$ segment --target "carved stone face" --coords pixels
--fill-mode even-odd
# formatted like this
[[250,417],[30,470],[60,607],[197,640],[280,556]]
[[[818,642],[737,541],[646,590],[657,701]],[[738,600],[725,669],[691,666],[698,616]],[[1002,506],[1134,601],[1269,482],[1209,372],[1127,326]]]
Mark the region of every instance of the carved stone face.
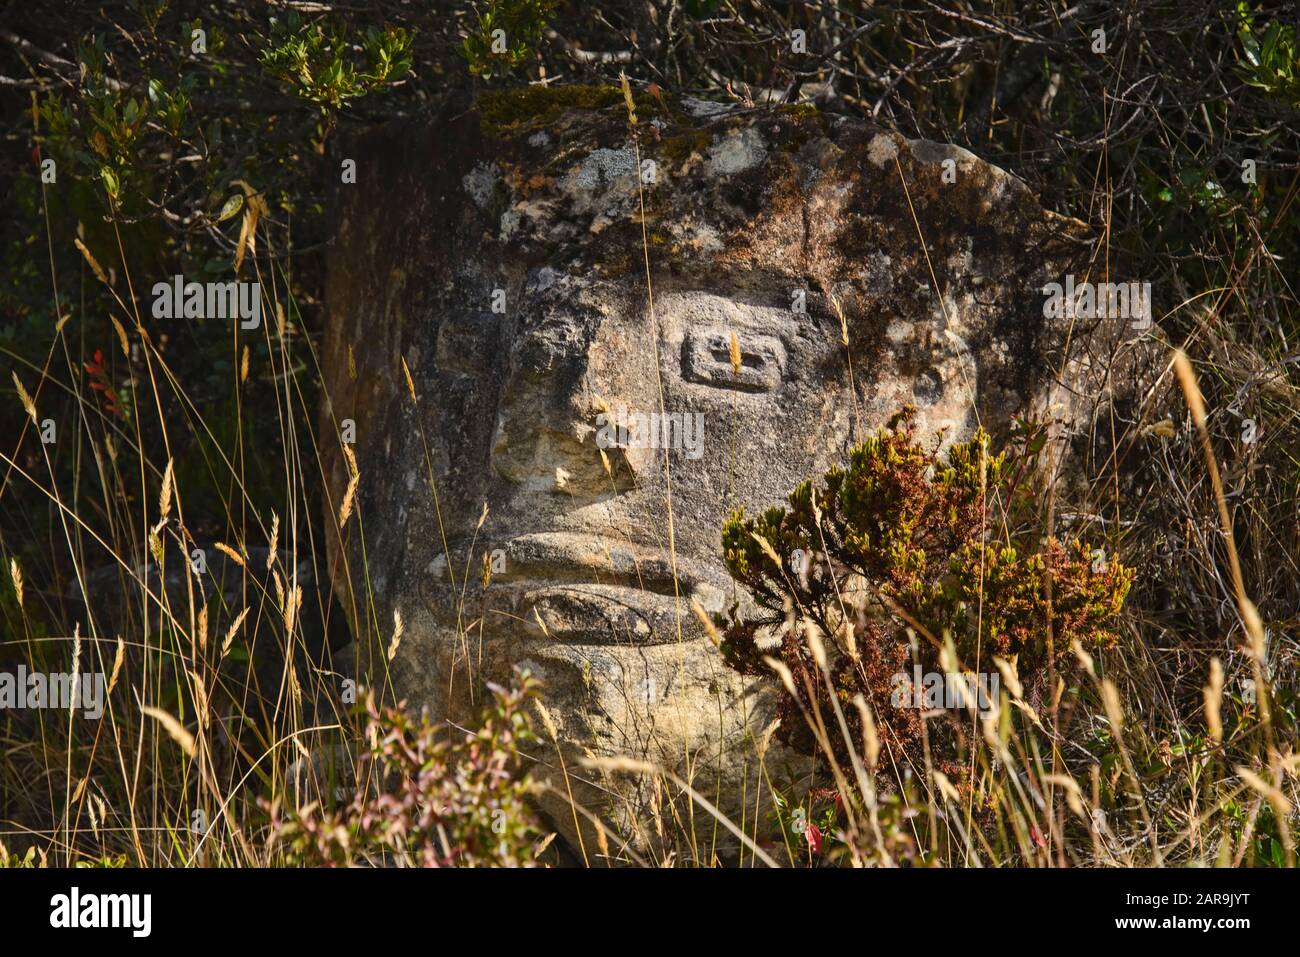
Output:
[[[439,478],[440,494],[458,507],[442,516],[452,554],[449,572],[438,555],[431,570],[449,586],[475,549],[471,570],[477,578],[483,554],[492,568],[490,632],[548,644],[600,647],[610,655],[700,636],[689,602],[716,613],[734,600],[718,554],[718,530],[729,508],[773,502],[813,471],[840,457],[854,433],[855,404],[838,327],[808,310],[808,291],[772,288],[769,295],[660,288],[653,314],[635,281],[602,290],[546,267],[529,274],[520,315],[449,314],[441,321],[433,369],[422,374],[426,430],[453,468]],[[934,357],[906,392],[855,410],[874,426],[905,401],[919,405],[925,426],[960,437],[973,425],[973,375],[963,375],[957,357]],[[462,394],[473,394],[471,408],[492,430],[472,429],[473,442],[459,442],[461,415],[448,422],[447,406]],[[488,519],[478,528],[482,503],[489,505]],[[798,313],[788,304],[803,295]]]
[[[570,753],[630,757],[725,780],[725,804],[758,781],[753,743],[766,723],[765,684],[727,671],[691,605],[712,614],[744,600],[722,569],[719,530],[730,508],[763,509],[834,462],[906,403],[917,406],[919,431],[946,443],[966,437],[981,422],[995,431],[1052,390],[1055,340],[1044,327],[1038,288],[1059,273],[1066,254],[1047,248],[1076,231],[1047,218],[1017,182],[967,154],[848,124],[802,124],[779,114],[703,120],[684,159],[667,126],[637,154],[610,115],[570,113],[548,126],[481,141],[461,127],[400,143],[370,142],[382,188],[345,197],[330,299],[324,370],[331,403],[323,432],[332,437],[345,417],[357,421],[361,516],[333,543],[336,579],[350,583],[354,618],[369,636],[371,682],[436,711],[461,717],[484,699],[484,681],[507,682],[512,667],[526,667],[545,683],[545,702]],[[655,182],[646,186],[643,243],[637,157],[659,157]],[[323,444],[336,502],[349,478],[329,438]],[[606,801],[611,781],[591,772],[582,800]],[[388,661],[395,612],[404,636]],[[945,159],[958,171],[956,185],[943,180]]]
[[656,290],[654,316],[637,278],[603,285],[544,266],[527,274],[518,311],[488,312],[442,315],[433,363],[421,365],[419,422],[431,446],[446,546],[432,532],[438,519],[423,476],[416,476],[413,495],[397,498],[407,511],[405,550],[426,572],[414,583],[419,607],[403,607],[409,639],[429,645],[418,657],[437,666],[415,680],[415,688],[437,675],[447,678],[454,710],[464,707],[473,676],[501,680],[508,665],[526,667],[546,683],[548,706],[569,739],[610,755],[625,755],[675,767],[687,756],[714,758],[720,741],[740,748],[747,712],[763,711],[758,692],[723,667],[691,604],[712,615],[740,599],[721,564],[719,529],[729,508],[776,501],[805,476],[841,457],[853,432],[854,405],[838,327],[809,309],[793,312],[791,291],[776,284],[731,293],[678,287],[669,277]]

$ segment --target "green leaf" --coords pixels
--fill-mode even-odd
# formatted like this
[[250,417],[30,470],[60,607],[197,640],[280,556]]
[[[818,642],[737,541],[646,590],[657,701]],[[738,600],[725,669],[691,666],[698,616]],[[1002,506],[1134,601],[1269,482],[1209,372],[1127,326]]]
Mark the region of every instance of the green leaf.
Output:
[[244,198],[242,193],[235,193],[226,200],[217,218],[217,223],[221,223],[230,219],[240,212],[244,205]]
[[100,175],[106,190],[111,198],[117,199],[120,187],[120,183],[117,174],[113,171],[111,167],[103,166],[100,170]]

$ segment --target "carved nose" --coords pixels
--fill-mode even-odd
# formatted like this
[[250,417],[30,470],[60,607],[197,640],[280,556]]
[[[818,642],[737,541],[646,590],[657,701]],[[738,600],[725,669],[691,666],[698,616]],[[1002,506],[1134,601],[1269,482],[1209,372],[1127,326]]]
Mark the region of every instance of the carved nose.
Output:
[[512,351],[491,449],[491,465],[499,475],[534,490],[585,496],[628,491],[632,471],[620,449],[608,450],[603,459],[596,443],[596,410],[588,382],[592,337],[575,323],[562,321],[544,324],[520,337]]

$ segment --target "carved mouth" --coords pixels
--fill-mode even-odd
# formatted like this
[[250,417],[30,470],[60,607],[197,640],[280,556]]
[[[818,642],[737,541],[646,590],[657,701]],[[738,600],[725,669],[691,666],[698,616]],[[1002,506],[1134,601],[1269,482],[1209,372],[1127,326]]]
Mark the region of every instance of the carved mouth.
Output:
[[727,594],[716,575],[704,571],[694,562],[678,557],[674,584],[674,564],[663,550],[615,541],[596,536],[561,532],[549,532],[519,536],[506,545],[506,584],[516,580],[525,591],[519,596],[515,614],[529,635],[574,644],[663,644],[703,637],[704,631],[691,609],[692,598],[710,612],[721,611]]

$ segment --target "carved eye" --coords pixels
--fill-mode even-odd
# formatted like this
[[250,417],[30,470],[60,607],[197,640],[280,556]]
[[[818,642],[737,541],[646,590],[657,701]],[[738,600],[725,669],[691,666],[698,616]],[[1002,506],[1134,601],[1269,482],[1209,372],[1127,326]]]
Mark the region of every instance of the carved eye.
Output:
[[748,392],[770,392],[780,387],[784,373],[786,358],[785,347],[777,337],[757,334],[737,333],[740,350],[740,364],[738,372],[731,361],[731,329],[705,328],[691,330],[683,340],[682,374],[685,381]]

